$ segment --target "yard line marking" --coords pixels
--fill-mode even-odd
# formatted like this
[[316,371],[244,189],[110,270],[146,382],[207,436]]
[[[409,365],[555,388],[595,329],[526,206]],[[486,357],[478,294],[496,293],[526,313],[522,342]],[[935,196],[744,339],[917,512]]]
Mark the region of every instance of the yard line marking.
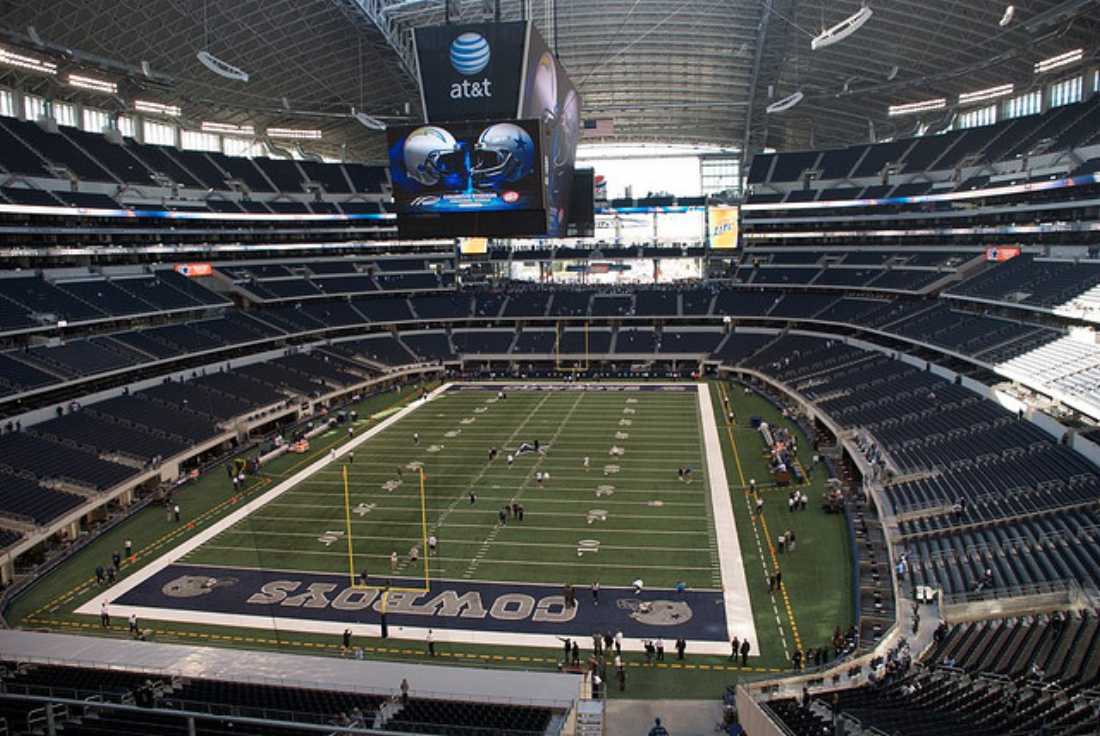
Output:
[[[254,514],[253,519],[277,521],[278,522],[322,524],[332,520],[327,517],[271,517]],[[580,523],[574,527],[546,527],[529,525],[524,523],[523,528],[527,531],[575,532],[593,528],[586,524]],[[691,530],[647,530],[646,535],[680,535],[696,537],[706,531],[700,528]],[[638,534],[637,528],[621,529],[610,528],[602,525],[597,528],[602,533],[625,533]],[[451,523],[447,528],[459,528],[484,529],[485,524],[473,524]],[[419,521],[387,521],[385,526],[414,526],[419,525]],[[365,524],[376,523],[364,518],[351,520],[353,524]],[[627,516],[616,513],[615,518],[653,518],[636,515]],[[525,514],[525,518],[537,516],[533,514]],[[662,515],[660,519],[670,518]],[[680,517],[693,519],[696,517]],[[480,513],[490,513],[488,510]]]
[[[480,562],[489,551],[499,532],[504,525],[500,524],[490,531],[485,543],[472,560],[464,573],[465,577],[473,576]],[[559,424],[548,445],[552,447],[560,435],[563,428],[569,423],[570,419],[586,393],[580,392],[564,418],[560,420]],[[539,455],[535,463],[527,473],[517,491],[510,500],[511,505],[516,503],[533,475],[540,466],[546,455]]]
[[[203,546],[203,550],[216,550],[255,553],[255,552],[276,554],[305,555],[316,557],[334,557],[346,559],[346,553],[326,550],[288,550],[279,548],[243,547],[227,545],[208,544]],[[710,566],[661,565],[645,564],[618,564],[602,562],[597,563],[571,562],[570,565],[589,567],[604,567],[646,570],[675,570],[710,571]],[[521,566],[550,566],[561,567],[561,561],[527,560],[482,559],[478,565],[503,564]],[[436,556],[433,560],[445,562],[467,562],[470,557],[456,557]],[[388,553],[371,554],[363,553],[358,556],[379,559],[389,559]],[[204,563],[189,560],[187,564],[201,567]],[[330,574],[342,575],[344,570],[335,568]]]

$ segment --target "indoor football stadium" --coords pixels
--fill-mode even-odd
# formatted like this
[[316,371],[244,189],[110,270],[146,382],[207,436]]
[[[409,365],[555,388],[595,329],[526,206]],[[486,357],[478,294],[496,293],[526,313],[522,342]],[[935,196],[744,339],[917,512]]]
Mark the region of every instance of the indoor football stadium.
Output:
[[1090,0],[229,0],[0,0],[0,736],[1099,736],[1100,729],[1100,1]]

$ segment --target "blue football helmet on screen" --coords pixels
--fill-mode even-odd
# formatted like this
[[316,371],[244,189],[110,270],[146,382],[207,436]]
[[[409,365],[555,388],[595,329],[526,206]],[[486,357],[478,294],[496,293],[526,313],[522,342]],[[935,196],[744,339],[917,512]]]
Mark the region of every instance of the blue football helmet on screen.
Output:
[[528,132],[521,127],[512,123],[497,123],[485,129],[480,136],[474,150],[472,173],[474,186],[481,189],[491,189],[504,184],[515,183],[535,170],[535,147],[534,142]]
[[465,164],[462,149],[452,134],[446,130],[437,126],[422,126],[409,134],[404,143],[403,154],[406,173],[412,179],[426,186],[434,186],[447,175],[462,172]]

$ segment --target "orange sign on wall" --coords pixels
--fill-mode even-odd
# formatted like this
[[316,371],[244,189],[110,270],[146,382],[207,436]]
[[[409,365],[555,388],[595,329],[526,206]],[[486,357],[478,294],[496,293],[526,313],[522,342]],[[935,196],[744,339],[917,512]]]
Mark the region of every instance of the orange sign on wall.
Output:
[[208,263],[188,263],[184,264],[175,264],[175,270],[179,273],[188,277],[193,277],[210,276],[213,272],[212,264]]
[[1010,260],[1020,255],[1022,250],[1018,247],[989,247],[986,252],[986,257],[987,261],[998,262],[1002,262]]

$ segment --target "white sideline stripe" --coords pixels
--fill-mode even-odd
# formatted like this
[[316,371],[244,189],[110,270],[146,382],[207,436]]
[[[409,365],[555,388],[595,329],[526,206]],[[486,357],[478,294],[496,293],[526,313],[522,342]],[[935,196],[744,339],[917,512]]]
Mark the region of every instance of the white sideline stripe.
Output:
[[731,497],[708,383],[700,383],[698,387],[698,403],[701,416],[706,459],[706,468],[718,545],[719,561],[728,632],[727,639],[749,637],[752,653],[760,651],[755,629],[750,596],[735,522]]
[[[140,619],[167,621],[199,625],[211,625],[329,635],[338,638],[346,628],[351,628],[354,636],[381,637],[380,625],[349,622],[329,621],[237,614],[212,614],[207,612],[137,606],[111,606],[111,616],[126,618],[133,612]],[[465,629],[443,629],[431,627],[434,640],[438,643],[469,643],[483,645],[535,647],[561,649],[561,638],[557,635],[527,634],[512,632],[490,632]],[[728,642],[688,640],[688,654],[728,655],[730,646]],[[424,643],[428,627],[414,627],[389,624],[389,638]],[[592,631],[584,630],[579,629],[559,635],[591,644]],[[623,638],[623,649],[632,652],[644,651],[643,638]],[[578,600],[578,606],[586,603]],[[759,656],[754,650],[752,657]]]
[[[329,453],[252,501],[201,531],[190,539],[173,548],[160,557],[76,609],[75,614],[98,615],[100,601],[106,600],[111,603],[178,560],[246,518],[253,513],[293,488],[305,479],[333,461]],[[335,461],[428,402],[417,400],[377,424],[373,427],[336,450]],[[444,384],[429,393],[427,401],[447,390],[450,384]]]

